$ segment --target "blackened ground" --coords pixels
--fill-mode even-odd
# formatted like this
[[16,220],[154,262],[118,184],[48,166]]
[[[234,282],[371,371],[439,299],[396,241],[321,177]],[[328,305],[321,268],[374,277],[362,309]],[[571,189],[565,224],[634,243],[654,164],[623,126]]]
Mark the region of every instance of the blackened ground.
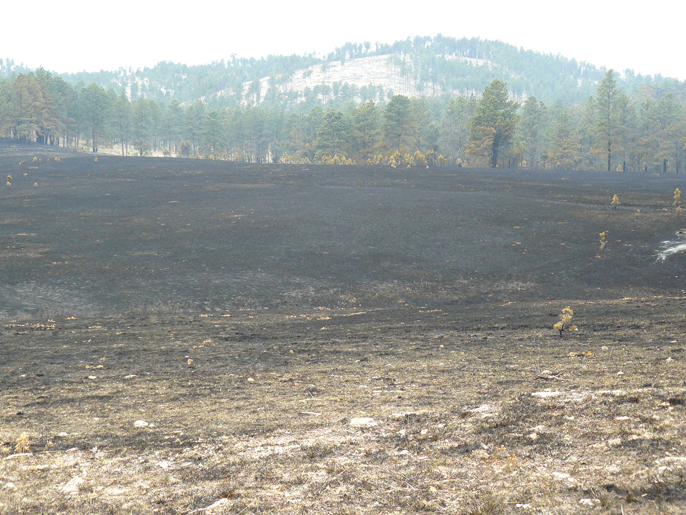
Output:
[[[619,515],[682,514],[686,510],[684,328],[684,255],[656,260],[662,240],[672,240],[683,225],[672,204],[675,187],[685,191],[680,176],[463,169],[397,170],[387,168],[249,165],[201,160],[98,157],[0,142],[0,170],[11,177],[0,198],[0,513],[209,513],[384,513],[547,514],[610,513]],[[564,306],[571,306],[579,331],[561,336],[552,328]],[[609,206],[614,193],[622,202],[616,211]],[[599,232],[607,232],[605,250],[600,249]]]
[[[0,154],[0,170],[14,178],[0,193],[0,313],[9,316],[40,313],[102,314],[134,310],[189,308],[209,312],[234,308],[359,307],[472,305],[484,302],[568,298],[588,299],[664,293],[679,294],[684,289],[683,268],[686,256],[676,255],[661,263],[655,258],[661,244],[683,226],[672,205],[674,188],[685,186],[680,175],[655,176],[638,174],[463,169],[399,170],[385,167],[253,165],[204,160],[136,158],[59,154],[18,155],[16,146]],[[608,232],[606,249],[600,252],[599,232]],[[614,193],[622,202],[616,210],[609,207]],[[18,147],[26,152],[44,147]]]

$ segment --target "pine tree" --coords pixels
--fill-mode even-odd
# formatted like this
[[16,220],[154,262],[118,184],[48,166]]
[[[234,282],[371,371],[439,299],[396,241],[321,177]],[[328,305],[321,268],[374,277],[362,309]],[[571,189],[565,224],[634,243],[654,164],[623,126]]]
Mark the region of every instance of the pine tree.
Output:
[[408,149],[410,145],[410,138],[413,132],[412,121],[411,102],[408,97],[401,95],[393,95],[386,107],[383,114],[384,121],[383,128],[383,136],[384,146],[389,150],[394,150],[402,153]]
[[370,101],[361,105],[355,109],[352,115],[352,129],[355,154],[363,161],[373,158],[379,145],[381,132],[380,127],[380,117],[379,112],[374,102]]
[[[594,105],[596,110],[595,130],[598,140],[593,150],[597,154],[606,155],[607,163],[607,172],[612,170],[613,145],[619,145],[622,130],[621,119],[622,110],[627,101],[626,97],[618,87],[613,70],[609,70],[606,74],[605,78],[599,83]],[[617,152],[621,149],[613,149]]]
[[524,157],[529,168],[534,169],[538,168],[543,145],[543,136],[547,119],[547,108],[545,104],[532,96],[528,98],[523,107],[521,116],[518,125],[519,138],[524,148]]
[[494,79],[485,89],[482,98],[478,101],[475,115],[470,121],[470,142],[469,153],[486,161],[491,167],[495,168],[502,153],[506,151],[514,139],[516,124],[518,120],[517,110],[519,105],[515,102],[508,100],[508,92],[506,83],[498,79]]

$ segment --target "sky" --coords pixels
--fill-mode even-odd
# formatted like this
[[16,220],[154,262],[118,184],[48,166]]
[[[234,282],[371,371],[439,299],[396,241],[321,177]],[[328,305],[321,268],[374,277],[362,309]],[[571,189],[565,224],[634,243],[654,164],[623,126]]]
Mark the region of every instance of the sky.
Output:
[[29,2],[8,2],[0,10],[0,58],[8,58],[32,68],[40,66],[58,73],[150,67],[163,60],[189,64],[202,64],[229,58],[315,53],[324,55],[347,42],[389,43],[417,36],[475,37],[501,41],[531,50],[554,54],[621,71],[629,68],[640,74],[686,79],[686,60],[682,55],[686,34],[682,26],[686,8],[673,1],[655,0],[649,5],[611,2],[606,0],[563,2],[532,0],[507,1],[497,0],[473,1],[451,0],[398,3],[351,0],[342,2],[263,0],[256,1],[222,2],[204,0],[152,2],[145,0],[88,1],[70,0],[64,2],[33,0]]

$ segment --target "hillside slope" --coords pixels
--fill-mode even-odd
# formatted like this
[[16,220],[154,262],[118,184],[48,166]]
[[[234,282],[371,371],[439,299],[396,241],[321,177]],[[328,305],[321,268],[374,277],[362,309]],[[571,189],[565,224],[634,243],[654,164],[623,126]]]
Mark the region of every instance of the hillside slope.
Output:
[[[89,84],[93,82],[105,88],[111,88],[118,94],[126,92],[131,99],[143,97],[167,103],[173,99],[187,105],[201,98],[211,107],[233,107],[265,103],[287,107],[317,103],[339,105],[346,102],[385,101],[390,92],[414,96],[480,93],[495,77],[507,81],[513,99],[521,100],[533,95],[549,104],[559,100],[566,105],[584,102],[595,90],[597,83],[605,75],[606,69],[558,55],[535,52],[497,41],[464,38],[458,39],[438,35],[434,37],[418,37],[390,44],[348,43],[324,56],[315,54],[283,56],[273,55],[260,59],[232,58],[204,65],[192,66],[163,61],[151,68],[138,69],[124,68],[114,71],[86,72],[62,75],[67,82]],[[630,95],[643,85],[651,85],[659,94],[662,89],[682,93],[683,87],[679,80],[637,75],[630,70],[620,72],[619,86]],[[0,73],[9,77],[15,70],[6,64]]]

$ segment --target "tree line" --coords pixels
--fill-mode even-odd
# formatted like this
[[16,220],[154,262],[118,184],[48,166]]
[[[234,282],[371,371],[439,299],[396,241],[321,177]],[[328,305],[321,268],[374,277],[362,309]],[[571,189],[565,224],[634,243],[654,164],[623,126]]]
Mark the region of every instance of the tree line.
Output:
[[493,78],[480,95],[413,98],[395,94],[387,101],[357,103],[350,101],[338,107],[315,105],[307,109],[276,104],[213,109],[200,100],[185,104],[138,98],[93,84],[86,86],[80,83],[73,86],[41,68],[0,80],[0,135],[21,141],[84,148],[95,152],[104,147],[115,147],[123,155],[158,154],[255,162],[381,164],[404,167],[442,165],[504,167],[542,169],[682,172],[686,161],[686,114],[683,103],[673,94],[643,84],[631,97],[620,88],[615,73],[610,69],[598,83],[595,92],[583,102],[566,106],[560,101],[547,104],[533,96],[518,104],[504,81]]

